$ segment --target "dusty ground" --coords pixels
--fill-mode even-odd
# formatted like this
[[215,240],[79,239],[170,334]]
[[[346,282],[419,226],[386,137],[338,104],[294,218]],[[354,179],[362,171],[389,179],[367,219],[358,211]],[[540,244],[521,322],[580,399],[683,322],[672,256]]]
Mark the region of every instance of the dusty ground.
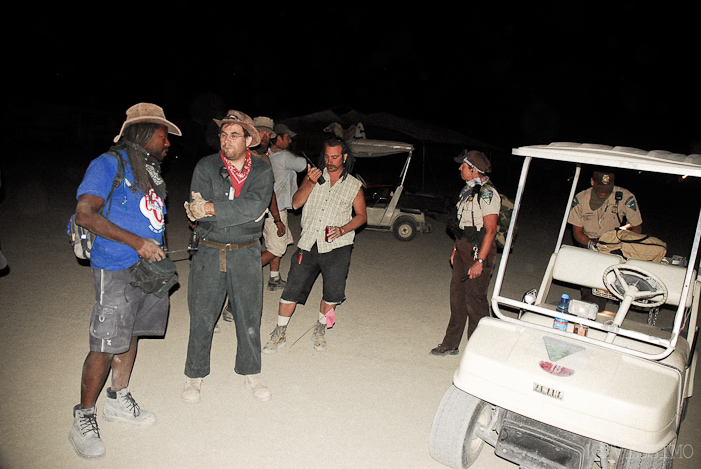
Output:
[[[307,306],[299,307],[289,327],[288,340],[301,339],[282,353],[263,356],[263,375],[274,396],[266,403],[257,402],[233,372],[234,324],[224,322],[214,340],[211,375],[204,382],[201,404],[186,404],[180,400],[189,320],[186,303],[189,260],[177,262],[181,286],[172,294],[171,313],[165,338],[142,340],[130,387],[141,406],[158,414],[158,424],[146,429],[99,421],[108,456],[98,461],[84,461],[77,457],[67,438],[72,408],[79,400],[81,365],[87,351],[88,318],[94,297],[88,268],[77,263],[68,245],[64,227],[75,206],[74,193],[82,173],[47,171],[29,176],[18,170],[4,172],[7,196],[0,206],[5,223],[0,226],[0,244],[10,264],[10,274],[0,278],[0,427],[0,468],[160,467],[227,467],[440,468],[429,454],[428,443],[433,416],[461,357],[436,358],[427,354],[441,339],[448,319],[449,254],[452,242],[440,221],[432,221],[437,229],[408,243],[397,242],[391,234],[365,230],[358,234],[347,289],[348,300],[338,311],[336,326],[328,332],[328,351],[314,352],[308,330],[316,318],[321,282],[317,283]],[[555,238],[543,240],[539,228],[554,226],[545,219],[538,228],[522,225],[513,256],[514,266],[507,274],[508,291],[518,294],[538,285]],[[693,399],[681,433],[676,468],[689,468],[701,466],[701,421],[698,398]],[[169,179],[169,237],[171,251],[185,248],[187,236],[182,205],[187,190],[186,175]],[[275,325],[279,292],[265,292],[262,331],[264,340]],[[513,468],[486,447],[474,468]],[[283,260],[282,274],[288,276],[290,250]],[[298,236],[298,217],[292,217],[296,240]],[[97,403],[101,412],[103,397]]]

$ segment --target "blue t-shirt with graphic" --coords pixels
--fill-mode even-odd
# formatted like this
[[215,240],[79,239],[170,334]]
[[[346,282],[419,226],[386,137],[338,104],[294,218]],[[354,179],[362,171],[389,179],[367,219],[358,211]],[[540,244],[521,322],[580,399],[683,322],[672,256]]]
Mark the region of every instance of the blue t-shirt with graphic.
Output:
[[[141,237],[153,239],[162,244],[164,227],[165,202],[151,189],[147,195],[137,191],[132,193],[134,178],[125,151],[121,150],[124,164],[124,181],[115,189],[111,199],[111,209],[108,201],[103,212],[110,211],[107,217],[114,224]],[[132,247],[97,236],[91,252],[91,264],[93,268],[113,271],[126,269],[139,261],[139,255]],[[118,169],[118,160],[114,155],[103,154],[91,162],[77,192],[77,198],[84,194],[94,195],[103,199],[107,198]]]

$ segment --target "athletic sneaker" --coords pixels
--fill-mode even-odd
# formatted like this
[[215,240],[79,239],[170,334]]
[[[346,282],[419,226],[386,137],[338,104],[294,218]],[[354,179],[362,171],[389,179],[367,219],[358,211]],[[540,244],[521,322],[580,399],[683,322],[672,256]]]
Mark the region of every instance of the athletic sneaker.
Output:
[[109,387],[106,392],[107,396],[102,417],[107,421],[112,422],[118,421],[136,425],[149,426],[155,424],[157,420],[155,414],[149,411],[141,410],[139,406],[135,401],[127,387],[119,391],[113,391]]
[[201,396],[200,395],[203,378],[186,378],[186,383],[182,395],[182,399],[187,402],[195,403],[200,401]]
[[271,338],[266,344],[262,350],[262,352],[268,354],[272,354],[276,352],[280,349],[284,347],[286,343],[286,332],[287,326],[282,326],[278,325],[271,334]]
[[267,290],[272,291],[284,289],[286,282],[287,281],[283,280],[281,276],[278,276],[274,278],[270,278],[267,285]]
[[251,390],[256,398],[261,401],[266,401],[270,400],[272,396],[270,391],[266,385],[262,381],[259,373],[254,375],[246,375],[244,379],[244,383],[247,388]]
[[103,457],[106,452],[104,444],[100,437],[99,431],[96,419],[96,407],[92,407],[87,409],[81,409],[80,405],[76,405],[73,410],[74,420],[69,433],[69,438],[77,454],[83,458],[94,459]]
[[312,337],[314,349],[317,351],[322,351],[326,350],[327,344],[325,339],[326,323],[317,323],[313,329]]

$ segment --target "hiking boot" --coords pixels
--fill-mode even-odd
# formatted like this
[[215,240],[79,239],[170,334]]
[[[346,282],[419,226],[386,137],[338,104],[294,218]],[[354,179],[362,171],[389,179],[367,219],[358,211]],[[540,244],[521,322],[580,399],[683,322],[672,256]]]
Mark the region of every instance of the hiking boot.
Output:
[[201,386],[204,378],[186,378],[186,383],[182,395],[182,399],[187,402],[196,403],[200,401]]
[[326,324],[322,323],[317,323],[314,327],[312,337],[314,349],[317,351],[322,351],[326,350],[327,344],[325,338]]
[[283,280],[281,276],[278,276],[274,278],[270,278],[267,285],[267,290],[272,291],[283,289],[285,288],[286,282],[287,281]]
[[444,344],[439,344],[438,346],[431,350],[430,354],[433,355],[439,356],[452,355],[456,355],[460,352],[458,348],[449,348],[443,345]]
[[282,326],[278,325],[271,334],[271,338],[266,344],[262,350],[263,353],[269,354],[273,354],[286,345],[286,332],[287,326]]
[[259,373],[254,375],[246,375],[244,379],[244,383],[247,388],[251,390],[256,398],[261,401],[267,401],[271,399],[272,395],[269,389],[262,381]]
[[228,322],[232,322],[235,320],[234,319],[232,311],[232,306],[230,302],[228,302],[222,314],[222,317],[224,321]]
[[139,406],[135,401],[127,387],[119,391],[113,391],[109,387],[106,392],[107,397],[103,412],[103,417],[106,421],[113,422],[117,421],[124,422],[136,425],[149,426],[156,423],[156,416],[152,412],[141,410]]
[[74,420],[69,433],[69,438],[77,454],[81,457],[89,459],[94,459],[103,457],[106,452],[104,444],[100,437],[99,431],[96,419],[96,407],[81,410],[80,405],[76,405],[73,410]]

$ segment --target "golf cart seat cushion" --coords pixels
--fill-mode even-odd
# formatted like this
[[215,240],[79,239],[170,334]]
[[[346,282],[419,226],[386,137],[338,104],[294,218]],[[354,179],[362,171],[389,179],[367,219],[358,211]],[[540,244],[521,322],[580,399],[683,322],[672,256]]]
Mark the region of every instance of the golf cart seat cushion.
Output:
[[603,278],[604,271],[610,266],[624,263],[624,259],[620,256],[608,253],[603,253],[578,247],[567,245],[562,245],[557,253],[552,273],[552,279],[585,287],[594,288],[605,289]]
[[[668,297],[666,303],[675,306],[679,306],[686,273],[686,268],[679,266],[663,264],[635,259],[628,259],[625,264],[637,267],[657,277],[666,287],[668,291]],[[693,283],[692,283],[685,307],[690,307],[692,303]],[[693,272],[692,279],[696,279],[696,272]]]

